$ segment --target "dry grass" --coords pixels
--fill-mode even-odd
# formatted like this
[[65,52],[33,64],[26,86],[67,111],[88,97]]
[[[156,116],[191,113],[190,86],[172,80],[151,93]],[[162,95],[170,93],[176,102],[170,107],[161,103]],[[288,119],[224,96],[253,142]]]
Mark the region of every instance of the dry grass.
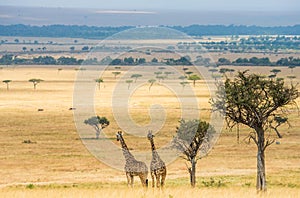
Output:
[[[201,195],[208,197],[256,197],[255,186],[256,156],[256,149],[254,144],[235,144],[235,131],[229,132],[225,129],[214,148],[208,156],[198,161],[197,167],[198,183],[198,189],[189,189],[186,167],[182,158],[168,164],[168,173],[165,192],[149,190],[145,191],[137,187],[133,189],[127,189],[125,183],[126,179],[123,172],[111,168],[95,159],[84,146],[78,136],[73,119],[73,112],[68,110],[72,106],[73,86],[77,72],[89,72],[87,71],[76,71],[72,68],[65,67],[58,75],[57,68],[37,68],[17,67],[15,68],[3,68],[0,72],[0,80],[11,79],[10,90],[6,91],[4,82],[0,87],[0,117],[1,123],[0,134],[0,169],[1,179],[0,184],[3,188],[0,192],[0,197],[39,197],[43,196],[56,197],[88,197],[100,195],[104,197],[170,197],[184,197],[188,196],[195,197]],[[290,121],[292,128],[285,126],[281,127],[284,138],[280,140],[280,144],[273,145],[268,148],[266,155],[267,175],[270,188],[266,197],[299,197],[300,169],[300,138],[299,129],[300,118],[295,112],[291,112]],[[131,106],[138,105],[139,108],[132,108],[130,114],[135,122],[145,124],[149,121],[148,108],[151,103],[161,103],[167,107],[167,121],[156,138],[158,148],[171,138],[175,131],[180,112],[173,110],[179,106],[174,95],[169,91],[158,85],[155,85],[150,93],[147,86],[139,89],[133,94],[130,101]],[[110,71],[104,72],[105,88],[101,87],[101,92],[96,91],[96,98],[102,98],[104,102],[96,102],[96,112],[109,118],[111,124],[106,130],[107,135],[118,146],[118,142],[114,140],[115,133],[119,128],[112,115],[110,100],[115,81]],[[130,148],[136,150],[149,149],[149,142],[145,139],[126,135],[125,137]],[[209,107],[207,90],[203,83],[198,83],[195,90],[204,108]],[[219,187],[205,187],[202,181],[210,182],[210,178],[226,185]],[[46,80],[38,85],[35,92],[32,85],[27,80],[31,78],[40,78]],[[261,67],[251,71],[267,74],[273,68],[267,67]],[[290,70],[281,67],[282,72],[279,76],[290,75]],[[299,80],[300,76],[299,68],[295,68],[293,73]],[[250,131],[246,128],[242,128],[242,138]],[[25,187],[31,183],[36,187],[31,190]],[[31,140],[33,144],[24,144],[23,140]],[[210,115],[206,110],[203,116],[207,119]],[[237,70],[247,69],[242,67],[233,67]],[[153,95],[146,98],[143,93]],[[39,107],[45,110],[38,113]],[[138,179],[135,186],[139,186]],[[11,185],[17,187],[6,187]],[[42,187],[37,187],[39,183]]]

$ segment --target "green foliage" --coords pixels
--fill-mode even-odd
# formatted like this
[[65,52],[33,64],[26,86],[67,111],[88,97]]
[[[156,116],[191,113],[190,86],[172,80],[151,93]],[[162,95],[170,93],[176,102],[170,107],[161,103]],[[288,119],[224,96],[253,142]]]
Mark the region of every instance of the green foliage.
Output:
[[101,125],[102,129],[103,128],[109,125],[110,123],[106,117],[94,116],[84,121],[84,123],[88,125],[95,126]]
[[133,81],[134,80],[127,80],[125,81],[128,85],[128,89],[129,89],[131,84]]
[[35,78],[28,80],[28,81],[33,83],[34,89],[35,91],[37,84],[38,84],[44,80],[40,79],[36,79]]
[[149,78],[148,83],[150,83],[149,88],[149,92],[151,88],[156,81],[155,79],[150,79]]
[[25,186],[27,187],[25,188],[30,189],[34,189],[35,188],[34,184],[29,184]]
[[217,181],[213,178],[209,178],[211,179],[208,181],[202,181],[202,184],[206,187],[222,187],[226,186],[221,179]]
[[114,74],[115,80],[117,76],[121,74],[121,72],[116,71],[112,72],[113,76]]
[[135,78],[135,82],[136,82],[138,78],[142,77],[144,75],[138,74],[135,74],[131,75],[131,78]]
[[188,80],[192,80],[193,82],[194,87],[196,82],[196,81],[201,79],[198,75],[194,74],[195,75],[190,75],[188,78]]
[[92,126],[94,129],[96,133],[96,139],[98,139],[101,131],[108,126],[109,126],[110,122],[109,121],[106,117],[94,116],[92,117],[91,117],[84,121],[85,124],[88,125]]
[[153,63],[157,63],[158,61],[158,59],[156,58],[154,58],[150,61]]
[[100,90],[100,84],[103,83],[104,83],[104,82],[103,78],[97,78],[99,79],[95,79],[95,81],[98,85],[98,89]]
[[298,96],[298,91],[293,85],[290,89],[284,85],[284,81],[280,80],[268,80],[256,74],[247,74],[247,71],[237,73],[237,77],[233,80],[227,78],[224,85],[220,84],[218,87],[217,95],[218,99],[212,101],[212,104],[215,109],[220,111],[226,115],[227,123],[241,123],[255,129],[259,125],[264,125],[269,122],[268,117],[274,113],[278,109],[293,102]]

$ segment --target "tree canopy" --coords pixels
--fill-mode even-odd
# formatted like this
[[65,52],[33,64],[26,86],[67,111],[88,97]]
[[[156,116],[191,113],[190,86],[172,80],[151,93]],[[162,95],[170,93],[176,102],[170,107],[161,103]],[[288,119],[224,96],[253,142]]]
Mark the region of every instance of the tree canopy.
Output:
[[212,100],[211,102],[214,109],[219,111],[225,115],[225,118],[229,127],[232,127],[240,123],[251,128],[255,131],[249,133],[249,140],[253,140],[257,146],[258,150],[257,157],[257,191],[266,190],[265,161],[265,157],[264,153],[266,148],[274,142],[274,139],[270,139],[269,137],[265,137],[265,131],[271,126],[272,122],[283,123],[284,119],[278,120],[278,114],[285,111],[278,111],[287,105],[295,104],[295,101],[299,94],[295,86],[287,87],[282,79],[268,79],[256,74],[249,74],[248,71],[239,72],[237,76],[232,80],[227,77],[224,84],[220,83],[217,87],[217,99]]

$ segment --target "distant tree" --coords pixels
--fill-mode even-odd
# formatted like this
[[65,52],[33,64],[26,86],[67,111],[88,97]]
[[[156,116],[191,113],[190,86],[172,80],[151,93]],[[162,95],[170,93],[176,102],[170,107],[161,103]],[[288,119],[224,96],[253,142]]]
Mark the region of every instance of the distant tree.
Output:
[[89,49],[89,47],[88,46],[84,46],[83,48],[82,46],[82,51],[88,51]]
[[128,91],[130,88],[130,86],[133,81],[134,80],[127,80],[125,81],[128,85]]
[[156,78],[163,73],[160,71],[157,72],[154,72],[154,73],[156,76]]
[[58,75],[60,72],[60,71],[64,70],[61,68],[56,69],[58,70]]
[[44,80],[41,79],[30,79],[29,82],[32,82],[34,87],[34,90],[36,90],[36,88],[37,84],[38,84]]
[[256,186],[258,191],[265,191],[267,188],[266,182],[265,161],[265,151],[267,147],[271,145],[274,141],[265,136],[265,133],[270,124],[280,110],[289,104],[293,104],[298,96],[298,91],[292,84],[290,88],[285,86],[283,80],[269,80],[256,74],[248,74],[247,71],[239,72],[237,76],[232,80],[227,78],[224,85],[220,83],[217,87],[217,99],[211,101],[214,110],[218,110],[225,115],[226,122],[229,127],[232,127],[240,123],[249,127],[256,132],[250,132],[248,141],[253,140],[257,146],[258,151],[257,156],[257,182]]
[[228,59],[224,58],[219,58],[218,61],[218,65],[230,65],[231,63],[232,62]]
[[212,68],[214,69],[209,69],[209,71],[213,74],[216,72],[218,72],[218,69]]
[[234,74],[232,73],[236,71],[234,69],[230,69],[228,70],[230,73],[230,75]]
[[163,73],[167,76],[166,77],[167,79],[169,75],[173,74],[173,72],[172,72],[167,71]]
[[275,79],[276,77],[276,75],[274,74],[272,74],[267,77],[270,79]]
[[133,57],[127,57],[129,58],[125,57],[124,60],[124,64],[127,65],[134,65],[135,61]]
[[13,81],[10,80],[3,80],[2,82],[6,84],[7,88],[8,91],[9,89],[9,83]]
[[23,47],[22,50],[25,52],[27,49],[27,47]]
[[209,142],[210,136],[214,134],[215,131],[212,126],[208,123],[204,121],[198,120],[191,120],[187,121],[183,120],[180,120],[180,125],[176,131],[176,135],[173,140],[172,143],[179,151],[183,153],[183,158],[188,161],[192,165],[189,167],[187,166],[188,171],[190,176],[190,183],[192,187],[196,187],[196,167],[197,161],[202,157],[198,154],[202,148],[205,152],[210,148]]
[[293,71],[293,69],[297,66],[291,65],[287,67],[290,69],[291,69],[291,74]]
[[134,78],[136,80],[133,82],[136,82],[138,78],[142,77],[144,75],[138,74],[133,74],[132,73],[131,78]]
[[119,66],[115,66],[114,69],[116,70],[120,70],[122,68]]
[[181,84],[182,87],[182,90],[184,90],[185,86],[190,83],[184,81],[179,83]]
[[122,64],[122,60],[117,58],[118,59],[113,59],[110,63],[110,65],[121,65]]
[[104,83],[103,78],[97,78],[99,79],[95,79],[96,84],[97,82],[98,88],[100,91],[100,84],[103,83]]
[[225,74],[231,70],[227,68],[222,68],[218,71],[220,72],[218,73]]
[[188,75],[188,76],[189,78],[192,73],[193,75],[193,72],[192,71],[188,71],[184,73]]
[[188,78],[185,76],[181,76],[177,79],[179,79],[183,81]]
[[73,47],[72,45],[70,48],[70,51],[74,51],[75,49],[74,45]]
[[144,58],[139,58],[137,62],[138,64],[142,64],[146,63],[146,59]]
[[[287,117],[275,116],[273,120],[270,123],[270,128],[274,129],[278,137],[278,138],[282,138],[282,136],[278,130],[278,127],[285,123],[288,123],[290,125],[288,122],[288,118]],[[273,126],[273,122],[275,122],[275,126]]]
[[165,76],[159,76],[161,75],[155,77],[157,78],[159,82],[161,82],[167,77]]
[[287,78],[289,78],[292,84],[294,78],[295,80],[296,78],[297,77],[293,75],[291,76],[287,76]]
[[100,134],[102,130],[108,126],[109,126],[110,122],[109,121],[106,117],[93,116],[83,122],[87,125],[93,126],[92,127],[95,129],[96,133],[96,139],[99,139]]
[[78,43],[78,40],[74,40],[74,43]]
[[110,65],[112,61],[112,58],[109,56],[107,56],[103,58],[100,62],[100,64],[105,65]]
[[196,74],[189,76],[188,79],[189,80],[193,81],[193,85],[195,88],[196,81],[202,79],[197,75]]
[[158,61],[158,59],[156,58],[154,58],[150,61],[153,63],[157,63]]
[[156,81],[155,79],[149,79],[148,82],[150,83],[149,90],[149,92],[151,88]]
[[14,41],[15,43],[19,43],[19,39],[15,39]]
[[121,72],[116,71],[112,72],[113,76],[114,74],[115,80],[117,76],[121,74]]
[[216,82],[217,80],[222,78],[222,75],[218,74],[212,74],[212,79],[213,77]]
[[278,69],[274,69],[269,72],[275,73],[274,74],[276,77],[278,73],[282,71]]

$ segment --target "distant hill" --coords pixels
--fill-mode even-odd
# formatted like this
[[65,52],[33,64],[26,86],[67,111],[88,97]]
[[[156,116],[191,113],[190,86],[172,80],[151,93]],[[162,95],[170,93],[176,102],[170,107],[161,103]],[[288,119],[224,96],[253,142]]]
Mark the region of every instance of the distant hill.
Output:
[[[58,25],[38,26],[34,26],[18,24],[19,25],[0,25],[0,36],[15,36],[38,37],[61,37],[82,38],[103,39],[122,31],[127,30],[131,28],[135,28],[135,26],[106,27],[87,26],[69,25]],[[288,26],[265,27],[259,26],[246,26],[242,25],[238,26],[232,25],[227,26],[223,25],[193,25],[189,26],[163,26],[170,28],[183,32],[191,36],[206,36],[229,35],[300,35],[300,25]],[[150,34],[156,39],[157,34]]]

